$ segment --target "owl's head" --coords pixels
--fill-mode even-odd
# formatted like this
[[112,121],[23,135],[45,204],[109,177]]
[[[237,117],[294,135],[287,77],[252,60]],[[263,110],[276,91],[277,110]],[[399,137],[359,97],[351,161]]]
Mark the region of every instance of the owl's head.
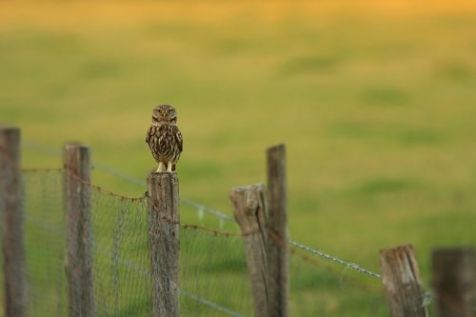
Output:
[[159,105],[153,109],[152,118],[152,122],[155,123],[164,123],[175,124],[177,121],[177,114],[175,108],[169,105]]

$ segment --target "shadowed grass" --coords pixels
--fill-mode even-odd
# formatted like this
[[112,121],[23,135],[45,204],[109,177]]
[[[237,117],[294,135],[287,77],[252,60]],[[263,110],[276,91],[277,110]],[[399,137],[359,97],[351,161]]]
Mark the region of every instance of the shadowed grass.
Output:
[[414,183],[407,179],[387,179],[383,178],[379,179],[371,180],[357,187],[356,191],[358,195],[374,195],[388,193],[398,192],[414,188]]
[[362,123],[345,123],[337,124],[330,129],[331,133],[339,137],[343,137],[351,139],[369,140],[380,141],[385,141],[387,145],[395,144],[401,146],[435,146],[440,145],[443,141],[443,137],[436,133],[428,129],[426,130],[403,126],[397,125],[375,125],[364,122]]
[[312,74],[325,74],[329,71],[333,70],[340,64],[341,60],[338,56],[332,55],[327,56],[317,56],[299,57],[291,59],[287,61],[280,66],[280,74],[287,76],[291,75]]
[[380,106],[393,105],[403,105],[407,103],[407,97],[404,92],[398,89],[394,88],[375,88],[367,90],[363,93],[361,98],[363,102],[367,104]]

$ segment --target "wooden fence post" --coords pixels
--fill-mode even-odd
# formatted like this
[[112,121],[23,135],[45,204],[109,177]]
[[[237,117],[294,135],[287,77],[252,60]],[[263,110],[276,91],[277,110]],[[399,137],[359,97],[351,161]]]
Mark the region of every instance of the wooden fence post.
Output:
[[95,308],[93,288],[93,278],[91,252],[92,244],[91,227],[90,177],[90,157],[89,148],[76,143],[69,143],[64,146],[63,156],[64,170],[63,184],[64,196],[65,220],[66,241],[65,250],[65,270],[67,278],[68,288],[69,312],[69,317],[89,317],[95,315]]
[[3,235],[2,240],[3,253],[4,295],[4,315],[7,317],[20,317],[24,316],[26,312],[25,277],[25,257],[23,239],[23,222],[22,193],[20,163],[20,132],[19,128],[0,126],[0,196],[1,212],[3,213],[2,226]]
[[152,172],[148,178],[148,193],[149,197],[148,202],[149,206],[148,227],[151,262],[152,290],[152,308],[154,317],[179,317],[179,283],[178,279],[179,263],[179,228],[180,224],[179,209],[179,186],[178,179],[176,174],[167,172],[157,173]]
[[[287,201],[286,178],[286,152],[285,145],[280,145],[270,147],[267,151],[267,176],[268,180],[267,187],[268,206],[267,211],[267,227],[270,240],[267,247],[269,281],[269,298],[270,302],[271,316],[284,317],[288,316],[288,295],[289,291],[288,284],[287,234]],[[278,239],[277,242],[272,240]]]
[[476,316],[476,251],[472,248],[441,248],[433,251],[432,256],[432,266],[434,298],[436,302],[436,315],[440,317],[469,317]]
[[380,260],[383,283],[390,307],[391,317],[424,317],[428,316],[427,310],[423,302],[424,298],[422,292],[420,274],[412,245],[405,245],[394,248],[380,251]]
[[269,296],[270,292],[268,278],[268,263],[266,250],[267,248],[267,233],[265,221],[266,207],[265,189],[263,185],[246,186],[233,188],[230,193],[230,198],[234,208],[234,215],[244,236],[244,245],[247,262],[248,271],[250,276],[255,308],[255,317],[272,317]]

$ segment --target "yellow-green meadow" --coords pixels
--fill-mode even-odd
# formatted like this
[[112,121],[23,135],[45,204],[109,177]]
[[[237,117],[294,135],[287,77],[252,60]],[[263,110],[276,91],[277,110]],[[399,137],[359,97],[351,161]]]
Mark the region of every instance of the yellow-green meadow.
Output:
[[[181,196],[231,214],[228,192],[231,187],[265,181],[265,149],[272,144],[286,143],[288,161],[289,233],[292,238],[378,271],[378,250],[404,243],[415,245],[426,286],[430,285],[429,255],[434,245],[476,245],[476,232],[472,226],[476,219],[476,7],[466,3],[450,5],[445,2],[427,3],[428,7],[407,1],[385,5],[372,2],[325,4],[282,2],[277,4],[245,2],[160,3],[123,1],[98,4],[86,2],[0,2],[0,121],[21,126],[23,136],[23,166],[28,167],[61,167],[61,146],[65,141],[78,140],[90,145],[94,163],[110,167],[136,179],[143,179],[156,165],[144,140],[153,107],[163,102],[177,107],[179,124],[184,137],[184,150],[178,166]],[[143,195],[145,188],[99,171],[93,175],[95,184],[132,196]],[[331,297],[324,312],[331,316],[357,316],[351,309],[336,308]]]

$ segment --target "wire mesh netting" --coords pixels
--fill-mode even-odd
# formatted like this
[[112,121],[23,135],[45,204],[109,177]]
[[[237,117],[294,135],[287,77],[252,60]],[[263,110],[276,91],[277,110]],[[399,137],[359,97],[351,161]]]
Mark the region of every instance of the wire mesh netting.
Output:
[[[145,198],[127,198],[102,191],[98,188],[91,187],[92,264],[93,270],[94,297],[97,316],[151,316],[151,285],[147,214],[147,203]],[[67,316],[67,289],[64,265],[65,243],[64,217],[62,195],[62,171],[25,172],[23,176],[25,192],[25,249],[27,257],[28,303],[28,316]],[[180,310],[182,316],[251,316],[251,298],[247,281],[246,265],[243,255],[241,239],[237,237],[218,236],[207,231],[196,230],[195,226],[184,226],[180,232]]]
[[[152,308],[151,295],[152,291],[151,262],[149,251],[147,201],[145,197],[127,198],[90,185],[91,207],[93,294],[97,316],[151,316]],[[181,204],[179,283],[180,316],[254,316],[254,306],[243,242],[238,225],[229,218],[222,219],[211,213],[206,213],[194,204]],[[66,316],[68,312],[68,289],[64,265],[65,253],[65,224],[62,182],[63,170],[27,170],[23,174],[25,221],[25,241],[28,301],[28,316]],[[291,316],[345,316],[349,306],[356,307],[351,316],[384,316],[387,312],[379,286],[379,276],[365,275],[351,264],[333,265],[298,244],[290,242],[289,249],[290,300],[289,307]]]
[[23,174],[24,192],[24,228],[26,263],[27,291],[27,308],[28,316],[62,316],[66,315],[66,286],[63,261],[64,255],[64,225],[62,201],[61,173],[57,171],[39,171],[41,172]]

